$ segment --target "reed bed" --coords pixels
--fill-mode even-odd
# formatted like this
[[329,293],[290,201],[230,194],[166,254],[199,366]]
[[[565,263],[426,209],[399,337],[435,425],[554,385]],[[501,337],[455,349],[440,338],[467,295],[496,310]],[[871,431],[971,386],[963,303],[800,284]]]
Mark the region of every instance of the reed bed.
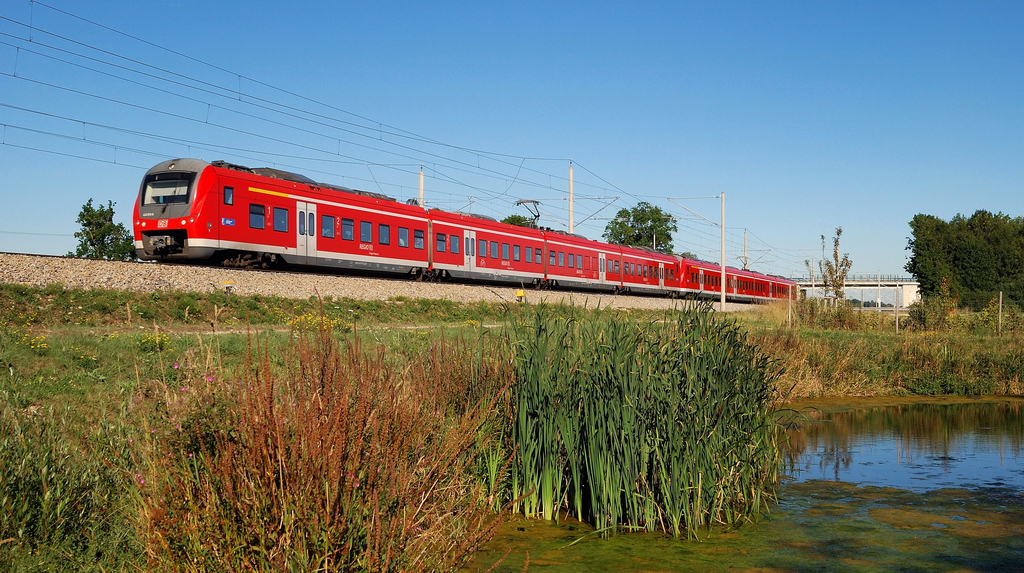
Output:
[[785,373],[778,383],[791,399],[811,397],[906,395],[955,395],[1018,394],[1024,391],[1024,353],[1019,336],[971,336],[962,334],[905,332],[898,334],[806,330],[758,327],[750,330],[749,338],[784,365]]
[[556,519],[565,511],[609,534],[619,529],[664,530],[676,536],[696,536],[701,529],[717,524],[738,525],[774,496],[779,464],[777,433],[769,418],[777,370],[771,360],[749,344],[735,323],[715,318],[705,306],[666,314],[664,320],[644,323],[625,321],[614,313],[585,313],[539,306],[531,318],[514,322],[510,328],[516,377],[513,395],[515,458],[511,482],[516,511],[544,519]]
[[[327,329],[296,333],[297,340],[281,357],[257,344],[239,380],[209,387],[219,398],[202,394],[198,404],[218,399],[233,404],[230,416],[165,439],[156,431],[146,458],[151,462],[139,495],[140,522],[151,570],[182,571],[449,571],[463,563],[477,545],[488,538],[498,518],[491,510],[491,495],[478,470],[480,457],[495,447],[490,429],[509,380],[508,362],[491,357],[483,347],[441,339],[423,352],[398,354],[362,347],[357,336],[339,342]],[[190,418],[187,405],[162,409],[179,420]]]

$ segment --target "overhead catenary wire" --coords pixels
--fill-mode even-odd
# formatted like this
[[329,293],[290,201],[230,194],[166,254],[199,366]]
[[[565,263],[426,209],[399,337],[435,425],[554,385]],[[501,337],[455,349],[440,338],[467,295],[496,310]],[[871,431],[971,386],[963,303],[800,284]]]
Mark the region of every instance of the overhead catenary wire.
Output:
[[[229,88],[194,78],[188,75],[166,69],[158,66],[154,66],[137,59],[129,58],[101,48],[96,47],[84,42],[80,42],[64,36],[50,32],[41,28],[35,27],[31,27],[27,25],[5,17],[0,16],[0,19],[6,20],[21,26],[29,27],[31,30],[38,31],[45,34],[68,41],[86,48],[91,49],[110,56],[114,57],[169,74],[203,85],[215,88],[223,92],[222,94],[209,90],[201,90],[207,93],[224,96],[234,101],[234,92]],[[526,160],[547,161],[568,161],[567,159],[538,157],[521,156],[480,150],[439,142],[435,140],[418,136],[412,137],[402,134],[389,132],[388,135],[393,135],[403,137],[407,137],[419,141],[442,145],[449,148],[459,150],[478,155],[482,154],[490,156],[506,157],[511,158],[516,158],[522,161]],[[243,103],[251,105],[256,105],[248,99],[262,101],[271,104],[300,112],[306,114],[313,115],[354,126],[360,127],[367,130],[377,132],[378,130],[372,126],[365,126],[319,114],[314,114],[311,112],[283,104],[279,102],[275,102],[246,93],[246,100],[238,100]],[[106,65],[110,65],[126,71],[143,74],[149,77],[171,82],[178,85],[192,89],[200,89],[182,82],[176,82],[161,77],[154,74],[146,74],[135,69],[123,66],[118,66],[109,62],[95,58],[91,58],[78,53],[51,46],[37,42],[33,42],[33,45],[40,45],[88,59],[95,62],[102,63]],[[451,161],[456,161],[450,158],[444,158],[441,156],[399,144],[398,143],[375,138],[388,144],[414,151],[425,153]],[[283,90],[279,88],[274,88],[291,95],[307,100],[311,101],[320,105],[324,105],[333,109],[337,109],[345,113],[351,113],[329,105],[315,101],[287,90]],[[143,40],[138,40],[145,43],[168,51],[177,55],[180,55],[177,51],[164,48],[150,42]],[[525,167],[520,167],[520,170],[525,170],[539,174],[550,175],[549,173],[544,172]],[[138,39],[133,36],[117,31],[105,26],[97,24],[101,27],[121,34],[134,39]],[[222,69],[217,66],[203,62],[195,58],[188,57],[189,59],[199,61],[216,69]],[[349,130],[345,130],[350,133],[366,137],[370,136],[367,134],[363,134]],[[278,110],[274,110],[268,107],[262,106],[264,110],[275,111],[279,113],[283,113]],[[581,185],[585,186],[598,187],[591,184],[581,181]],[[503,161],[500,162],[515,168],[515,164]],[[59,60],[72,65],[81,66],[81,64],[76,64],[63,60]],[[247,78],[256,83],[273,87],[258,81]],[[0,33],[6,37],[17,38],[13,35]],[[131,80],[123,80],[130,81],[139,85],[147,85]],[[384,125],[379,122],[372,122],[375,126]],[[565,181],[566,177],[556,176],[560,180]],[[467,166],[471,166],[471,164],[463,161],[461,163]],[[600,179],[605,183],[611,185],[606,180]],[[592,174],[594,173],[588,169],[584,168],[587,171]],[[182,97],[188,97],[178,94],[173,94]],[[230,110],[236,113],[242,113],[235,110]],[[45,57],[54,58],[51,56],[42,55]],[[325,137],[331,137],[323,134],[319,134]],[[264,118],[260,118],[266,121],[271,121]],[[330,126],[336,129],[340,129],[334,126]],[[66,12],[61,11],[62,13],[71,14]],[[321,122],[321,125],[328,125]],[[621,189],[616,188],[616,190],[621,191]],[[91,23],[91,21],[82,19]],[[96,72],[100,74],[105,72]],[[115,78],[120,76],[111,76]],[[351,114],[359,117],[357,114]],[[306,121],[312,121],[307,118]],[[232,75],[237,75],[232,72]],[[73,15],[71,16],[78,17]]]
[[[518,181],[525,184],[529,185],[533,185],[539,187],[544,187],[544,184],[537,184],[536,182],[526,181],[521,178],[519,173],[524,169],[523,164],[525,163],[526,157],[522,157],[520,161],[520,165],[518,166],[516,175],[513,177],[513,181]],[[81,42],[78,42],[74,40],[67,39],[80,45],[87,46],[93,49],[95,49],[104,53],[113,55],[117,57],[123,57],[108,51],[93,47]],[[153,88],[153,86],[149,86],[145,84],[117,76],[116,75],[106,74],[103,72],[98,72],[115,77],[124,81],[129,81],[138,85],[141,85]],[[45,82],[41,82],[46,85],[60,89],[67,89],[62,86],[58,86]],[[125,58],[126,60],[141,64],[142,65],[148,65],[141,61],[129,58]],[[494,174],[507,180],[507,175],[502,173],[495,172]],[[184,119],[189,119],[194,120],[197,118],[189,118],[180,114],[173,114]],[[222,106],[217,107],[223,109],[230,111],[234,113],[242,113],[235,110],[227,110],[229,109]],[[60,35],[54,34],[44,31],[43,32],[55,36],[53,37],[66,38],[66,37]],[[121,69],[123,69],[134,72],[137,72],[137,70],[120,66]],[[94,61],[98,61],[105,64],[110,64],[107,62],[93,58],[91,59]],[[232,128],[218,124],[214,124],[220,127],[227,129],[232,129]],[[80,65],[69,62],[66,60],[59,60],[69,64],[73,65]],[[129,102],[122,102],[126,105],[136,105]],[[264,121],[272,121],[265,118],[257,118]],[[312,148],[314,149],[308,149],[311,151],[323,151],[318,149]],[[450,158],[440,158],[449,161],[455,161]],[[325,137],[333,137],[323,134],[316,134]],[[370,148],[376,151],[384,151],[377,148]],[[32,27],[33,30],[43,31],[38,28]],[[80,93],[85,93],[80,90],[71,90]],[[194,98],[186,98],[195,101],[201,101]],[[157,113],[161,113],[161,110],[151,110]],[[161,68],[154,68],[159,70],[168,71]],[[113,100],[113,98],[105,98],[113,101],[119,101],[117,100]],[[176,82],[180,85],[187,85],[180,82]],[[242,132],[247,134],[254,135],[250,132],[246,132]],[[179,94],[173,94],[182,97],[188,97],[186,96],[182,96]],[[148,74],[152,77],[158,77],[152,74]],[[188,77],[181,74],[176,74],[183,77]],[[466,166],[467,162],[460,162]],[[91,68],[86,68],[91,70],[96,71],[95,69]],[[285,126],[290,128],[294,128],[294,126]],[[209,102],[203,102],[201,103],[207,103],[209,106]],[[487,152],[482,152],[482,151],[478,153],[489,153]],[[361,163],[367,163],[369,162],[363,161]],[[535,170],[529,170],[531,171],[538,172]],[[95,96],[98,94],[90,94]],[[308,148],[311,146],[303,146]],[[585,197],[581,197],[581,199],[585,199]],[[242,114],[245,115],[252,115],[250,114]],[[469,149],[467,148],[460,148],[461,149]],[[541,158],[544,159],[551,159],[549,158]],[[97,96],[102,98],[104,96]],[[174,72],[168,72],[169,73],[176,73]],[[31,81],[37,81],[36,79]],[[223,88],[217,87],[221,89],[225,89]],[[209,123],[207,119],[206,123]],[[537,173],[543,173],[542,171]],[[212,93],[217,93],[215,92],[209,92]],[[418,151],[423,151],[421,150],[415,150]],[[48,55],[44,57],[49,57]],[[159,89],[158,87],[154,89]],[[456,147],[455,145],[451,147]],[[507,156],[507,154],[502,154]]]
[[[430,173],[440,182],[458,187],[510,207],[509,191],[516,185],[542,190],[565,191],[555,185],[568,181],[564,175],[531,168],[529,161],[569,161],[565,158],[535,157],[482,150],[429,138],[224,68],[41,2],[32,2],[43,7],[230,75],[239,80],[238,89],[196,78],[195,74],[183,73],[109,50],[46,29],[31,22],[27,25],[5,17],[0,19],[29,29],[29,46],[0,42],[21,52],[47,58],[119,81],[127,82],[228,113],[256,120],[339,144],[335,151],[283,137],[272,137],[262,132],[207,119],[203,121],[158,105],[150,106],[26,77],[22,73],[4,75],[86,97],[100,98],[112,104],[129,106],[147,113],[165,114],[177,120],[199,123],[277,145],[291,146],[301,151],[293,153],[220,144],[198,138],[191,142],[170,135],[144,132],[108,125],[104,128],[139,137],[201,149],[214,149],[237,156],[251,155],[269,158],[277,165],[288,166],[280,161],[305,161],[338,166],[381,166],[396,173],[412,173],[411,164],[435,164]],[[221,105],[88,66],[33,49],[38,46],[140,76],[167,83],[176,89],[193,90],[223,100],[231,105]],[[356,121],[262,97],[243,88],[242,80],[350,117]],[[612,191],[637,201],[651,200],[655,195],[634,193],[610,182],[575,160],[575,165],[602,184],[576,181],[576,185],[603,191]],[[55,46],[46,45],[31,36],[33,32],[57,39],[132,65],[125,65]],[[416,144],[434,145],[457,152],[486,158],[486,164],[419,148]],[[325,171],[319,173],[403,189],[410,187],[381,180],[371,169],[369,179]],[[341,144],[358,146],[373,154],[386,154],[399,161],[386,161],[340,151]],[[691,224],[683,229],[696,235],[692,241],[676,240],[700,245],[709,232]],[[106,142],[108,148],[163,156],[159,152]],[[383,143],[387,148],[355,142],[331,132],[343,133]],[[558,222],[554,214],[566,211],[557,202],[548,206],[545,215]],[[490,183],[476,183],[465,177],[501,182],[495,190]],[[249,113],[236,109],[235,105],[253,107],[258,113]],[[21,61],[22,71],[32,69],[30,59]],[[276,114],[288,120],[282,122],[263,115]],[[22,38],[0,32],[3,36],[25,42]],[[538,181],[533,175],[546,175],[547,182]],[[82,121],[83,125],[95,125],[103,122]],[[294,166],[297,171],[310,171],[308,167]],[[577,196],[581,200],[595,200],[595,197]],[[309,128],[303,126],[317,126],[330,132]],[[735,244],[730,234],[729,245]]]

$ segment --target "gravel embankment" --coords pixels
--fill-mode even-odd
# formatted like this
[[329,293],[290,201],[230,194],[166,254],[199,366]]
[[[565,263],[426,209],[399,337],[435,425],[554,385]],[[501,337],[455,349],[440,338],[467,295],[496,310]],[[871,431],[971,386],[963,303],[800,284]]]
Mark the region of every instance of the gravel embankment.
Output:
[[[28,284],[38,286],[61,283],[67,288],[93,289],[98,288],[143,292],[160,291],[194,291],[205,292],[222,289],[229,283],[233,292],[240,295],[274,295],[292,298],[306,298],[319,295],[364,300],[385,300],[392,297],[446,299],[459,302],[511,302],[515,300],[515,288],[444,283],[420,283],[411,281],[300,273],[278,273],[147,263],[133,263],[13,254],[0,254],[0,283]],[[644,309],[668,309],[680,303],[667,298],[634,296],[619,296],[601,293],[542,291],[526,289],[527,302],[564,302],[578,305]],[[727,303],[727,311],[750,309],[750,305]]]

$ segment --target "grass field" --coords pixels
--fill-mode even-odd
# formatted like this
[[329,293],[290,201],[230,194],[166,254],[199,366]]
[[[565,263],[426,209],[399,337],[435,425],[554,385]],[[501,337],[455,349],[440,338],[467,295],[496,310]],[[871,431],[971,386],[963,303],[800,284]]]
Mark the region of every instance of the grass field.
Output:
[[471,556],[509,511],[550,518],[569,512],[608,532],[638,528],[691,536],[712,525],[740,524],[772,498],[777,462],[770,407],[786,396],[1018,392],[1023,362],[1018,338],[942,333],[889,334],[882,328],[787,328],[776,307],[743,314],[741,327],[704,312],[585,311],[568,307],[505,306],[402,299],[388,301],[300,300],[189,293],[144,294],[0,285],[0,398],[0,569],[14,571],[105,571],[452,570]]

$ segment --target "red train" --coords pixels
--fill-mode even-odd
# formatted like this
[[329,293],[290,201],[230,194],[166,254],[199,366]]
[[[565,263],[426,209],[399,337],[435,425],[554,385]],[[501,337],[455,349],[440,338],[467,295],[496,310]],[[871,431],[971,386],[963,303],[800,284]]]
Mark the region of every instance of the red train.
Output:
[[[316,182],[301,175],[268,168],[249,168],[218,161],[211,163],[196,159],[179,159],[159,163],[145,174],[134,210],[134,240],[139,257],[143,260],[213,262],[236,267],[309,267],[413,276],[417,278],[499,282],[536,286],[718,298],[721,287],[720,266],[642,249],[607,244],[564,233],[507,225],[486,217],[423,208],[398,202],[386,196]],[[726,298],[736,301],[761,301],[783,299],[794,292],[792,280],[727,267]]]

